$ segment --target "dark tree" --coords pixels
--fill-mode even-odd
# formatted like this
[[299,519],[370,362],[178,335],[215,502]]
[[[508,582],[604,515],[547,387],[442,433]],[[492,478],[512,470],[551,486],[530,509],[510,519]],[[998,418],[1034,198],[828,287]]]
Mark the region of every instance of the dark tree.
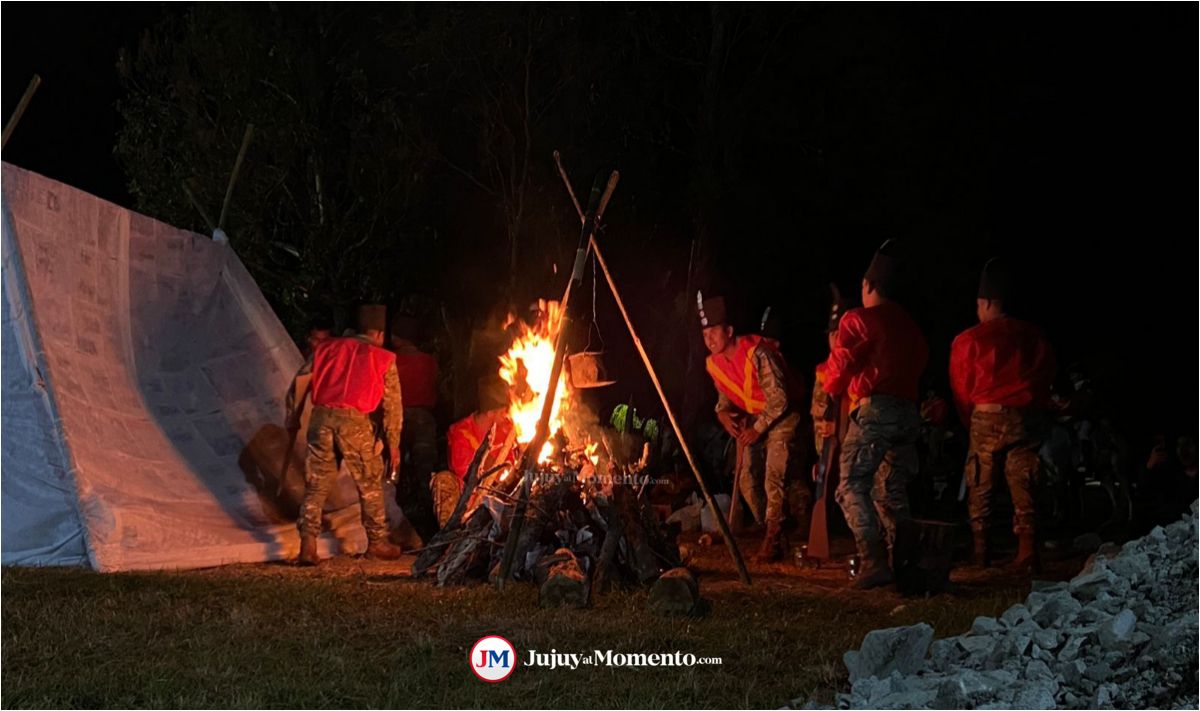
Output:
[[391,76],[393,71],[368,50],[377,41],[378,25],[336,6],[198,5],[184,16],[168,20],[145,35],[136,52],[122,54],[119,66],[127,91],[119,106],[125,122],[115,149],[140,210],[173,223],[203,230],[204,223],[184,194],[184,181],[215,220],[246,124],[257,127],[235,191],[225,229],[232,244],[288,324],[295,330],[312,310],[349,305],[358,300],[385,298],[400,289],[422,287],[422,252],[432,235],[419,219],[430,155],[408,105]]

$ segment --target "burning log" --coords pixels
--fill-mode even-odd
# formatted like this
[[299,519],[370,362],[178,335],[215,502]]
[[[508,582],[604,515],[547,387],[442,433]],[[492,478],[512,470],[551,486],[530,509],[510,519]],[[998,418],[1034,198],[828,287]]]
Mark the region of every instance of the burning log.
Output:
[[486,565],[490,557],[490,543],[486,535],[491,519],[489,512],[481,506],[473,512],[449,545],[438,567],[437,574],[438,586],[468,583],[472,572],[482,568],[486,572]]
[[[510,489],[475,486],[475,493],[464,491],[463,497],[477,496],[479,502],[457,527],[450,522],[429,546],[413,571],[423,573],[434,569],[439,586],[496,580],[500,573],[503,547],[511,547],[514,556],[510,579],[529,580],[542,586],[542,605],[585,605],[591,598],[592,586],[605,591],[614,584],[647,584],[658,578],[663,571],[679,565],[678,547],[657,519],[647,495],[630,483],[604,483],[590,474],[590,464],[584,464],[582,473],[561,461],[540,466],[530,471],[530,493],[521,527],[513,526],[505,512],[513,510],[522,482],[509,483]],[[633,478],[629,469],[623,469],[626,477]]]

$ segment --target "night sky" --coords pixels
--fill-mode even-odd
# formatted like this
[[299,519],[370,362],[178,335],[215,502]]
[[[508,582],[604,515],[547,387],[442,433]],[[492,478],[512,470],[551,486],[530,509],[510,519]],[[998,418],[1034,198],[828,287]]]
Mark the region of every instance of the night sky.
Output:
[[[798,91],[780,90],[776,106],[754,118],[765,123],[810,109],[795,98],[820,93],[823,131],[788,143],[748,141],[736,147],[756,159],[736,183],[738,208],[717,247],[722,284],[749,316],[772,302],[791,314],[787,343],[805,368],[819,357],[824,285],[830,278],[854,288],[875,244],[890,236],[915,237],[920,246],[922,298],[914,308],[927,330],[936,367],[943,367],[952,335],[971,324],[977,270],[988,255],[1001,251],[1024,262],[1034,300],[1027,316],[1047,328],[1065,364],[1082,360],[1110,399],[1119,422],[1136,438],[1160,429],[1195,435],[1197,419],[1196,20],[1195,4],[833,6],[780,35],[784,58],[778,69]],[[5,4],[4,13],[3,111],[8,117],[34,71],[45,81],[8,146],[4,160],[130,206],[124,174],[113,157],[121,86],[115,70],[117,52],[169,12],[185,10],[141,3],[68,6]],[[636,162],[613,159],[625,172],[610,218],[610,234],[643,234],[638,191],[679,176],[638,173]],[[792,193],[806,196],[795,205],[833,205],[816,235],[788,231]],[[810,239],[824,240],[828,275],[797,286],[791,275],[814,253]],[[664,266],[638,264],[621,270],[639,304],[654,296],[635,284]],[[616,242],[610,262],[637,263],[636,249]],[[834,168],[816,179],[810,170],[812,154]],[[608,333],[620,333],[611,314],[601,325]],[[614,346],[622,361],[636,357]],[[579,166],[577,184],[589,178]]]

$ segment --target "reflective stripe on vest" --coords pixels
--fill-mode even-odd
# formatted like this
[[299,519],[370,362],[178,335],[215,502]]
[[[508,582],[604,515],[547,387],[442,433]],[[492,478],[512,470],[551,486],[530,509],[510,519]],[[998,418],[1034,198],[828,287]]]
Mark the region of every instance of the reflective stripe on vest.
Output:
[[371,413],[379,406],[384,394],[384,376],[394,361],[394,354],[356,338],[337,338],[321,343],[313,354],[312,379],[312,398],[314,405],[338,408],[352,408],[364,413]]
[[752,354],[764,339],[752,335],[737,337],[734,355],[728,358],[721,355],[710,355],[706,360],[706,367],[718,390],[731,400],[733,404],[748,414],[757,415],[765,409],[765,396],[759,384]]

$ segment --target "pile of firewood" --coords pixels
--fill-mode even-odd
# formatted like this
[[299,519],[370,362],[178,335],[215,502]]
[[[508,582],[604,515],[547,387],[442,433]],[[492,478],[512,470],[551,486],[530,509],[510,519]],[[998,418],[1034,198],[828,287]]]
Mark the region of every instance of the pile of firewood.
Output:
[[528,496],[509,577],[539,584],[544,605],[587,605],[594,592],[631,584],[652,584],[664,572],[681,565],[675,537],[667,532],[651,507],[645,470],[647,457],[632,463],[619,463],[608,453],[593,456],[563,446],[552,461],[534,465],[521,476],[501,466],[485,472],[478,471],[490,439],[484,438],[468,472],[459,501],[449,520],[419,553],[412,569],[414,577],[433,575],[439,585],[457,585],[496,580],[500,574],[502,553],[511,531],[519,497]]

